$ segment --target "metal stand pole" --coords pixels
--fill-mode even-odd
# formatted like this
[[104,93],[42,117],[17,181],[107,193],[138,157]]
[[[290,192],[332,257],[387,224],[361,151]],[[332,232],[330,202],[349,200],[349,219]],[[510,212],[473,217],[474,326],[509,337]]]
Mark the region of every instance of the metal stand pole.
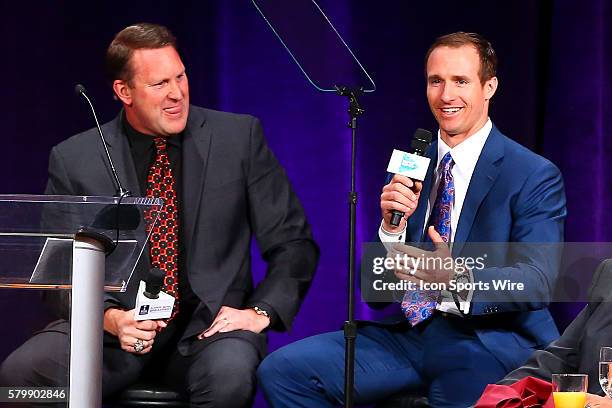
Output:
[[103,304],[105,261],[105,255],[104,244],[93,238],[76,234],[73,246],[72,285],[70,349],[70,369],[69,408],[100,408],[102,404],[102,382],[101,375],[102,371],[103,331]]
[[345,349],[345,372],[344,395],[344,404],[346,408],[352,408],[354,403],[354,385],[355,343],[357,332],[356,323],[354,319],[355,298],[355,253],[356,231],[356,208],[357,204],[356,179],[355,171],[356,165],[356,141],[357,119],[364,111],[359,104],[357,98],[363,91],[362,89],[352,89],[340,86],[336,86],[337,93],[342,96],[349,97],[349,107],[348,111],[350,119],[348,126],[351,130],[352,135],[351,154],[351,189],[349,193],[349,258],[348,263],[349,267],[348,276],[348,318],[344,325]]

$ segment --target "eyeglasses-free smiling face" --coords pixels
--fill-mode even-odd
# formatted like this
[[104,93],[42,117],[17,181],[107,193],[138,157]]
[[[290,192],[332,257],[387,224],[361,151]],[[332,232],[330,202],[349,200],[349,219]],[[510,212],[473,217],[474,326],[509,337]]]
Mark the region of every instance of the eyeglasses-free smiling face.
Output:
[[183,63],[174,47],[168,46],[163,48],[153,49],[139,49],[134,51],[129,63],[133,77],[128,81],[116,80],[113,85],[115,92],[124,104],[127,119],[134,129],[145,134],[156,136],[171,136],[182,132],[186,126],[189,108],[189,92],[188,81]]
[[458,47],[441,46],[434,49],[429,56],[426,67],[427,77],[427,97],[430,108],[439,125],[441,138],[452,148],[482,128],[487,121],[489,104],[490,99],[494,94],[497,88],[497,78],[493,77],[481,83],[479,76],[480,64],[479,56],[475,46],[466,45]]

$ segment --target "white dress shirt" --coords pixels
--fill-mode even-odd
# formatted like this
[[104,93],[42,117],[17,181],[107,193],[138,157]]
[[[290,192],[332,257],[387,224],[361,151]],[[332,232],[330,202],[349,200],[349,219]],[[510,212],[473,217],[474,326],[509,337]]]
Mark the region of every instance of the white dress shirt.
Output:
[[[449,150],[454,163],[451,172],[454,181],[455,195],[451,211],[451,246],[454,239],[462,209],[473,172],[492,127],[492,123],[489,118],[482,128],[452,149],[442,140],[438,130],[437,159],[434,174],[434,182],[428,198],[427,210],[425,214],[423,233],[425,232],[436,197],[441,173],[439,167],[440,161]],[[462,313],[457,309],[450,292],[442,291],[442,300],[436,308],[441,311],[461,315]],[[405,241],[405,228],[402,232],[392,233],[384,230],[381,223],[379,230],[379,235],[381,242],[391,244]],[[460,302],[460,307],[464,314],[469,312],[472,291],[470,292],[466,302]],[[392,245],[385,245],[389,251]]]

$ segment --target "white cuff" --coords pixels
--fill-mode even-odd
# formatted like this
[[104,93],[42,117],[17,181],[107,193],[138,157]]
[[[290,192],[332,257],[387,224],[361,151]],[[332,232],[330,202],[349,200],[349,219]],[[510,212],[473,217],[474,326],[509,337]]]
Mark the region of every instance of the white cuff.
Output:
[[[469,314],[471,306],[471,302],[473,297],[474,289],[470,289],[468,292],[467,298],[465,301],[459,302],[460,308],[462,313],[467,314]],[[470,287],[473,288],[474,278],[473,273],[471,269],[467,269],[469,270],[467,271],[470,283]]]
[[393,250],[393,244],[398,243],[404,243],[406,227],[401,231],[396,233],[386,231],[383,227],[383,222],[382,220],[379,229],[379,238],[387,250],[388,251]]

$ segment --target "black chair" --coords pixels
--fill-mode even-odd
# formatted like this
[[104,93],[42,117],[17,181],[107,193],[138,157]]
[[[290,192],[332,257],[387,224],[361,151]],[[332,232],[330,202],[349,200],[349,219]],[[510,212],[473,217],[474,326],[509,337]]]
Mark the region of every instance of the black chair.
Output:
[[104,408],[122,408],[145,407],[182,408],[189,408],[187,396],[168,387],[150,382],[141,381],[134,384],[128,387],[118,394],[104,401]]
[[[111,398],[107,399],[104,403],[104,408],[135,408],[142,407],[185,408],[189,407],[188,400],[186,396],[166,386],[150,382],[143,381],[135,383]],[[383,401],[376,404],[374,408],[431,408],[426,397],[423,395],[423,391],[409,391],[397,394]]]

